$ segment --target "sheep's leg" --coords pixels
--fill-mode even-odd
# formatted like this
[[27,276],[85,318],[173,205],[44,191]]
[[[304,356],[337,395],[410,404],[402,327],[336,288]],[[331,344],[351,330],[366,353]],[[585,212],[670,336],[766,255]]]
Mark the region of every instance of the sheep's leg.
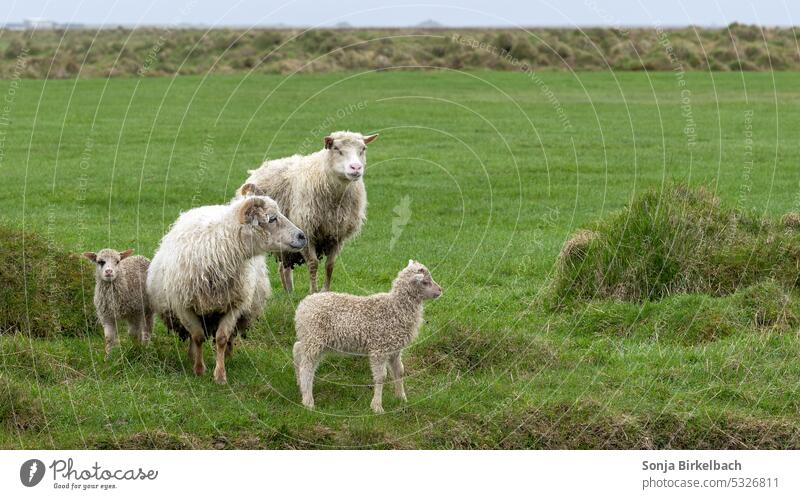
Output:
[[384,411],[382,405],[382,394],[383,386],[386,376],[387,358],[383,356],[370,355],[370,366],[372,373],[374,385],[374,394],[371,403],[371,409],[377,414],[382,414]]
[[105,341],[105,349],[106,357],[109,357],[111,353],[113,348],[119,344],[117,337],[117,325],[115,320],[111,320],[113,321],[104,322],[103,325]]
[[215,334],[216,352],[216,361],[214,373],[215,381],[219,384],[227,384],[225,364],[228,342],[237,323],[240,313],[233,311],[227,314],[220,320],[218,328]]
[[279,263],[279,270],[280,274],[281,282],[285,291],[289,293],[293,292],[293,273],[291,267],[284,267],[282,263]]
[[303,405],[310,409],[314,409],[313,384],[316,370],[318,366],[322,353],[317,351],[309,351],[301,342],[296,342],[293,351],[295,365],[297,366],[297,378],[302,397],[302,401]]
[[401,354],[397,353],[389,358],[389,368],[391,372],[395,389],[396,396],[406,403],[407,399],[404,387],[404,367],[401,358]]
[[143,321],[143,326],[142,326],[140,339],[141,343],[146,344],[150,342],[151,337],[154,324],[154,315],[152,312],[145,314]]
[[319,261],[315,250],[310,243],[303,251],[303,256],[307,263],[309,272],[310,282],[309,292],[312,294],[317,292],[317,273]]
[[183,309],[175,312],[178,318],[185,329],[190,332],[189,345],[189,357],[193,364],[193,368],[196,375],[200,376],[204,374],[206,368],[203,360],[202,349],[202,345],[205,340],[205,334],[200,320],[197,315],[190,311]]
[[135,316],[127,320],[128,324],[128,331],[129,335],[134,342],[139,343],[141,336],[141,332],[144,326],[144,321],[142,317]]
[[335,262],[338,256],[340,250],[340,246],[336,245],[330,252],[326,257],[325,274],[324,282],[323,287],[323,291],[328,291],[330,290],[332,275],[334,267]]

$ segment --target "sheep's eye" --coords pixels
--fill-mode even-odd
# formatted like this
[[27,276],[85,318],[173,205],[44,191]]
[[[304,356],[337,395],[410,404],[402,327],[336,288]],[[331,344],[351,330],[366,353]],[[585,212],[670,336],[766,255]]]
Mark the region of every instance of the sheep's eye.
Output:
[[277,216],[275,215],[271,215],[270,217],[269,215],[268,222],[271,223],[275,223],[277,220]]
[[103,260],[98,260],[97,262],[97,266],[98,265],[102,267],[106,262]]
[[366,147],[362,147],[360,152],[361,152],[362,155],[365,151]]

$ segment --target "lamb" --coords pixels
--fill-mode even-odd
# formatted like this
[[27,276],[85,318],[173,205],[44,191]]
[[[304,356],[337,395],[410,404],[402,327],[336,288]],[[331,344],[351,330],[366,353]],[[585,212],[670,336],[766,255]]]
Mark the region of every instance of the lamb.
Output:
[[433,279],[427,267],[410,259],[408,266],[401,270],[393,282],[391,291],[364,297],[332,292],[309,295],[298,305],[295,316],[297,340],[293,348],[294,367],[304,406],[314,408],[313,383],[315,372],[324,353],[331,352],[368,355],[374,383],[374,393],[370,408],[376,413],[382,413],[382,391],[387,365],[391,372],[396,394],[402,401],[407,401],[403,381],[404,369],[401,358],[402,351],[417,337],[422,320],[423,301],[438,298],[442,293],[442,289]]
[[225,357],[231,353],[233,337],[261,315],[270,291],[264,255],[271,251],[298,251],[306,245],[305,235],[280,212],[276,201],[264,196],[247,196],[225,205],[203,206],[183,213],[162,240],[152,262],[147,280],[147,289],[154,307],[168,327],[189,338],[189,355],[196,376],[206,372],[202,354],[202,344],[207,336],[213,336],[216,350],[215,381],[220,384],[226,383]]
[[143,344],[149,342],[153,327],[153,313],[145,286],[150,261],[143,256],[131,256],[134,250],[130,249],[120,252],[113,249],[103,249],[98,252],[86,252],[82,255],[96,265],[96,284],[93,300],[98,318],[104,329],[106,357],[110,355],[114,346],[118,345],[117,330],[120,321],[127,321],[129,333],[134,340]]
[[264,162],[259,169],[248,171],[250,175],[246,182],[255,185],[278,202],[287,217],[306,233],[309,243],[301,253],[279,253],[274,256],[279,260],[282,285],[286,291],[291,292],[293,287],[292,270],[295,265],[308,264],[310,280],[310,293],[317,292],[317,272],[320,258],[326,257],[323,290],[329,291],[334,265],[344,243],[359,233],[366,217],[366,190],[362,179],[365,171],[367,145],[377,138],[379,134],[367,135],[346,131],[339,131],[325,137],[323,149],[307,156],[298,155]]

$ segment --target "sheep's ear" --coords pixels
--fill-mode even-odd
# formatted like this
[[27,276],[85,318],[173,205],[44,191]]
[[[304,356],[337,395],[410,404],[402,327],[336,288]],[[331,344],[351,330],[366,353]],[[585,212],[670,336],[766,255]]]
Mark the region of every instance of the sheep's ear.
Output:
[[93,252],[85,252],[81,254],[83,255],[82,256],[89,260],[93,262],[96,262],[97,256],[97,254]]
[[239,192],[242,197],[255,196],[260,196],[266,194],[262,190],[258,188],[255,184],[251,183],[246,183],[240,187]]
[[371,143],[373,141],[378,138],[379,134],[378,133],[364,137],[364,143],[367,144]]
[[120,253],[120,260],[122,260],[130,256],[134,253],[135,250],[132,248],[130,248]]
[[247,224],[252,222],[257,219],[258,211],[266,206],[266,203],[264,199],[257,197],[249,197],[243,202],[238,211],[238,219],[241,224]]
[[333,147],[334,139],[330,136],[326,136],[324,140],[325,148],[326,149],[330,149]]

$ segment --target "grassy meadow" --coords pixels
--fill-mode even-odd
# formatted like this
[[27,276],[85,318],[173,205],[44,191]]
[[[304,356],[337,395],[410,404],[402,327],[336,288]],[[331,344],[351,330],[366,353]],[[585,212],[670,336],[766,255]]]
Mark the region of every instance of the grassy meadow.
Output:
[[[705,187],[724,207],[777,223],[785,213],[800,210],[800,141],[800,73],[470,72],[449,69],[425,72],[358,72],[293,75],[232,75],[66,80],[5,80],[0,85],[8,120],[0,120],[0,223],[38,236],[45,254],[131,247],[151,258],[162,235],[183,209],[227,201],[251,170],[265,159],[318,150],[327,131],[346,129],[382,134],[369,148],[367,168],[368,220],[361,235],[345,247],[334,275],[333,290],[365,294],[385,290],[410,257],[426,263],[445,291],[441,299],[427,304],[421,337],[406,354],[408,405],[384,391],[385,416],[370,414],[369,368],[361,358],[328,358],[318,372],[313,413],[301,407],[291,362],[293,308],[306,294],[307,272],[296,272],[296,291],[289,296],[280,289],[276,265],[269,261],[274,293],[263,316],[227,363],[229,384],[217,387],[210,374],[193,377],[184,345],[158,322],[152,345],[138,349],[122,330],[120,348],[104,361],[102,336],[91,305],[94,284],[89,263],[71,302],[86,311],[82,329],[39,335],[9,330],[0,333],[0,448],[800,448],[800,339],[796,320],[758,321],[740,313],[722,334],[670,338],[671,329],[697,321],[710,327],[739,301],[699,291],[628,302],[612,295],[553,306],[551,296],[562,246],[576,231],[615,216],[642,193],[678,182]],[[794,316],[799,291],[788,287],[781,317]],[[44,274],[58,264],[47,256],[40,259]],[[206,364],[213,366],[212,349],[206,344]]]

